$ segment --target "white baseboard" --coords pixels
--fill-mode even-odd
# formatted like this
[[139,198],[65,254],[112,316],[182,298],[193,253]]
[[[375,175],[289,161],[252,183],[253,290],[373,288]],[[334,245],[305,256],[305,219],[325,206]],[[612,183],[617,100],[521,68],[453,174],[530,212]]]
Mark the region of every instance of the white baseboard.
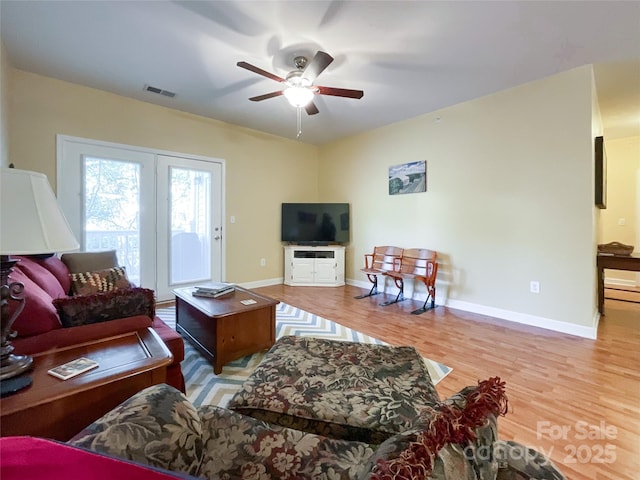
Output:
[[[436,292],[436,304],[441,305],[473,313],[490,316],[495,318],[563,333],[590,339],[596,339],[600,315],[596,310],[593,320],[593,326],[583,326],[537,316],[482,305],[453,299],[441,298]],[[367,289],[371,289],[371,283],[351,279],[346,282],[347,284]],[[426,298],[426,294],[418,292],[412,299],[423,302]],[[397,289],[392,289],[388,293],[396,293]]]
[[577,336],[590,339],[597,339],[597,328],[599,317],[599,313],[594,320],[594,326],[590,327],[578,325],[542,317],[486,306],[450,299],[444,304],[449,307],[513,322]]
[[263,287],[282,284],[284,280],[283,276],[278,278],[268,279],[255,281],[251,282],[238,283],[238,285],[244,288],[250,289]]

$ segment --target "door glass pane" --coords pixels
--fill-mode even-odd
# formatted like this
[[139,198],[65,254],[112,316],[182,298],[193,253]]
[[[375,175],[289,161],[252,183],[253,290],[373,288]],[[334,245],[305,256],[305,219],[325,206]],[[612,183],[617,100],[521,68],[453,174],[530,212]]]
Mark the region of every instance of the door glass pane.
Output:
[[140,164],[86,156],[84,160],[83,182],[85,247],[86,251],[116,250],[119,264],[125,266],[129,280],[140,286],[140,207]]
[[170,255],[171,261],[170,284],[186,283],[211,278],[211,227],[210,222],[211,214],[211,174],[207,172],[175,167],[170,167],[170,207],[171,234]]

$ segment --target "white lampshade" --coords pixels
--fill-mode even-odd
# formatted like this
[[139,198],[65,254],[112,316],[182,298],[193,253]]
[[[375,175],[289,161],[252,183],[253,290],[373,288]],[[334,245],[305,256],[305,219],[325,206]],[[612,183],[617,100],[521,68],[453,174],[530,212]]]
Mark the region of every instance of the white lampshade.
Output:
[[310,88],[296,86],[292,86],[284,90],[284,95],[292,106],[297,107],[304,107],[313,99],[314,93]]
[[8,168],[1,168],[0,173],[0,255],[20,255],[52,253],[74,250],[79,248],[79,244],[60,208],[46,176],[42,173]]

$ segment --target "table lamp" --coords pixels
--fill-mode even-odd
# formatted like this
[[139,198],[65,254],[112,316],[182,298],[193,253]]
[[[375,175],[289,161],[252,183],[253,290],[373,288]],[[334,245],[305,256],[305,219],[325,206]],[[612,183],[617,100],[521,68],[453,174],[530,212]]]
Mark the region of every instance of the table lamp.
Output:
[[[11,281],[10,274],[18,260],[11,259],[9,255],[28,255],[52,253],[74,250],[80,246],[60,208],[46,176],[40,173],[3,167],[0,171],[0,251],[1,297],[0,378],[6,389],[6,380],[19,375],[32,367],[32,358],[25,355],[14,355],[10,340],[14,335],[12,325],[24,307],[25,300],[22,294],[24,287],[23,283]],[[17,302],[17,306],[12,315],[8,315],[10,302]],[[24,386],[30,384],[30,379]]]

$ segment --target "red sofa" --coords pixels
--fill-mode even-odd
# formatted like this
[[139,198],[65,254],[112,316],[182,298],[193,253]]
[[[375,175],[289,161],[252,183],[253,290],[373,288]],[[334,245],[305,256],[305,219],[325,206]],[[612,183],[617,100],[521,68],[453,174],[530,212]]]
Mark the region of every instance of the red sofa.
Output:
[[34,437],[5,437],[0,439],[0,455],[2,459],[0,466],[0,477],[4,480],[66,480],[78,478],[96,480],[111,480],[115,478],[143,480],[157,480],[196,479],[187,475],[168,471],[147,465],[142,465],[126,460],[109,456],[50,440]]
[[16,354],[33,354],[51,349],[69,346],[148,327],[152,327],[164,342],[173,355],[173,362],[167,369],[167,383],[184,392],[185,385],[180,363],[184,358],[184,344],[180,335],[156,316],[152,318],[146,315],[135,315],[102,322],[64,328],[53,302],[54,299],[67,297],[71,287],[70,271],[66,264],[55,255],[45,258],[18,256],[12,257],[19,260],[10,276],[12,281],[24,283],[25,306],[12,327],[18,334],[12,341]]

